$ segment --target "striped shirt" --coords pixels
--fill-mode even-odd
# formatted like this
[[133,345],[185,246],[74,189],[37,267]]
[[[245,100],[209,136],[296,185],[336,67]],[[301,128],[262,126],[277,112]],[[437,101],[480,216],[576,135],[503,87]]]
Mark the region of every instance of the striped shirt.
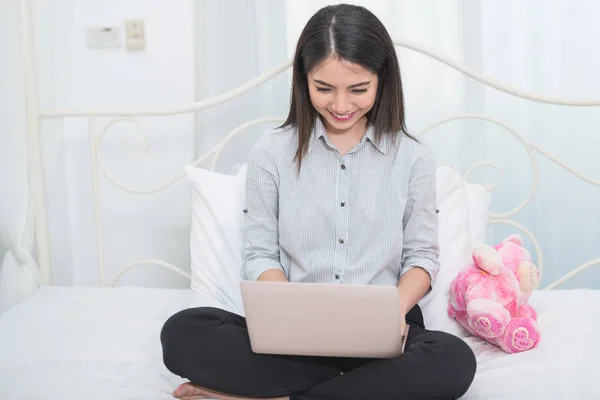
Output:
[[439,268],[438,255],[435,179],[435,162],[428,148],[403,134],[396,139],[386,136],[377,141],[370,126],[358,144],[344,156],[330,143],[321,120],[317,119],[299,175],[294,157],[297,147],[297,129],[288,127],[277,129],[263,134],[250,153],[247,166],[245,219],[246,237],[243,273],[244,280],[255,280],[268,269],[282,269],[290,282],[296,282],[383,285],[397,285],[400,275],[415,267],[421,267],[429,273],[433,285]]

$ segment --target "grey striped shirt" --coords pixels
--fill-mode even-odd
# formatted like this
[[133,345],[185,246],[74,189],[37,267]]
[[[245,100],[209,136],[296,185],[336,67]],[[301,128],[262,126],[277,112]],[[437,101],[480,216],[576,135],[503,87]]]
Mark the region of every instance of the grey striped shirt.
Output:
[[385,136],[377,143],[372,128],[368,128],[360,143],[344,156],[330,143],[321,120],[317,119],[299,176],[294,158],[297,145],[296,128],[277,129],[264,134],[252,150],[248,160],[245,217],[246,236],[243,273],[244,279],[255,280],[266,270],[275,268],[282,269],[291,282],[370,284],[375,285],[397,285],[400,275],[417,266],[423,268],[430,274],[432,286],[439,269],[438,254],[435,179],[435,162],[427,147],[403,135],[396,140]]

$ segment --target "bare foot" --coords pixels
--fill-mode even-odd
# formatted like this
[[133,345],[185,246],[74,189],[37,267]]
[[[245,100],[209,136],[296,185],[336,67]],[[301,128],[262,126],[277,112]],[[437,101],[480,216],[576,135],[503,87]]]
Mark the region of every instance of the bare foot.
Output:
[[194,385],[188,382],[180,385],[174,392],[173,396],[179,399],[184,400],[209,399],[228,400],[288,400],[288,397],[270,398],[266,399],[264,398],[258,399],[246,397],[235,396],[206,389],[200,386]]

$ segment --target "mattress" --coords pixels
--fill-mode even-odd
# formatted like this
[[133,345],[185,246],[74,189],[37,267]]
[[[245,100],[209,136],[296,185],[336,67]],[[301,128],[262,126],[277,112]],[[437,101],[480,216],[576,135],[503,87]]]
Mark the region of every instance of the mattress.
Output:
[[[184,380],[170,373],[162,363],[159,334],[164,321],[176,311],[195,305],[214,305],[211,300],[187,290],[126,287],[112,288],[68,288],[52,287],[39,290],[36,295],[0,316],[0,400],[43,399],[47,400],[172,399],[171,392]],[[600,398],[600,388],[595,379],[600,366],[600,315],[594,313],[600,306],[600,291],[581,290],[538,292],[530,300],[540,315],[540,325],[543,336],[539,347],[527,353],[508,355],[482,341],[472,338],[466,339],[478,358],[478,372],[471,388],[464,398],[468,400],[511,399],[579,399]]]

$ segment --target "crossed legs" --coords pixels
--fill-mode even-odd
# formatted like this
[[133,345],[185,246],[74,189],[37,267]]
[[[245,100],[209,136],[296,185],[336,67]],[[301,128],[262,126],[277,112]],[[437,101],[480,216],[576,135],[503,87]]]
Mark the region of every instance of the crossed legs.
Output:
[[476,369],[475,357],[469,347],[461,340],[449,334],[424,329],[420,310],[417,305],[407,316],[407,323],[411,325],[404,354],[396,359],[377,359],[268,355],[256,354],[251,350],[245,318],[218,309],[205,307],[184,310],[174,315],[167,320],[161,333],[164,363],[170,371],[189,380],[193,384],[209,390],[243,398],[283,398],[288,397],[292,400],[341,399],[347,400],[371,398],[382,399],[398,399],[400,395],[412,399],[457,399],[465,393],[473,380]]

